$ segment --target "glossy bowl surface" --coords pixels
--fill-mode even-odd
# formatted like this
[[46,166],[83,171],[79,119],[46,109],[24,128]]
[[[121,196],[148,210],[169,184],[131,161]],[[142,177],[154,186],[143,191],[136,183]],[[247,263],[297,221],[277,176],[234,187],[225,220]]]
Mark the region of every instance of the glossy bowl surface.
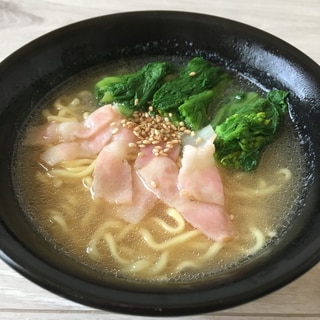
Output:
[[[241,23],[217,17],[200,14],[166,11],[147,11],[116,14],[99,17],[67,26],[43,36],[23,47],[4,60],[0,65],[0,175],[1,179],[0,208],[0,257],[23,275],[47,289],[72,300],[94,307],[122,313],[147,315],[180,315],[201,313],[229,308],[260,297],[277,289],[293,280],[314,266],[320,260],[320,187],[320,67],[301,52],[285,42],[265,32]],[[267,90],[275,88],[289,90],[290,116],[305,153],[307,172],[303,194],[303,200],[298,203],[294,221],[280,241],[272,246],[257,258],[238,269],[227,272],[218,277],[195,282],[155,285],[147,285],[111,278],[101,277],[67,258],[59,255],[31,229],[29,224],[23,217],[23,210],[15,195],[12,177],[14,147],[17,137],[28,114],[47,93],[64,81],[84,70],[121,57],[153,56],[164,55],[194,56],[201,55],[213,62],[220,64],[243,75]]]

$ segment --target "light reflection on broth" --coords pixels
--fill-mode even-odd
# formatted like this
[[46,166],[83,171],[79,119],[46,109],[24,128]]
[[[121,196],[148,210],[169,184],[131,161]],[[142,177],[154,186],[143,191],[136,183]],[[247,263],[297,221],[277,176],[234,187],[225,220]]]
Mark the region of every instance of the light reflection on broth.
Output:
[[[116,216],[117,207],[98,199],[93,200],[90,192],[95,159],[87,158],[62,162],[49,170],[39,165],[40,148],[20,145],[17,152],[16,182],[22,203],[27,207],[27,214],[42,236],[54,246],[60,248],[62,254],[66,254],[91,268],[101,272],[113,273],[119,276],[148,280],[169,280],[193,279],[203,275],[219,273],[255,254],[277,236],[282,224],[290,219],[290,213],[299,194],[303,175],[303,161],[298,141],[288,124],[280,133],[280,138],[265,151],[258,169],[250,173],[234,172],[221,168],[220,172],[224,185],[226,208],[237,230],[237,236],[233,241],[221,244],[208,239],[199,231],[190,226],[177,211],[159,202],[147,216],[137,225],[123,221]],[[88,91],[79,91],[79,83],[82,89],[90,87],[94,80],[85,80],[83,75],[80,80],[75,80],[64,88],[58,90],[43,104],[42,117],[50,121],[82,121],[93,109],[94,100]],[[29,122],[32,126],[38,118],[34,116]]]

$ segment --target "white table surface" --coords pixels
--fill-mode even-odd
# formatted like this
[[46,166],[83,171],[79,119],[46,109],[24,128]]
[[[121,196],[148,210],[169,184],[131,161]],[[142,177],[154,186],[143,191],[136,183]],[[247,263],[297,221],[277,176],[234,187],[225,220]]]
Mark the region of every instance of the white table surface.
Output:
[[[0,62],[21,46],[43,34],[71,23],[92,17],[107,14],[126,11],[149,10],[174,10],[200,12],[228,18],[249,24],[269,32],[292,44],[320,64],[320,0],[266,0],[262,1],[246,0],[188,0],[134,1],[124,0],[118,1],[112,0],[0,0]],[[123,315],[97,310],[77,304],[57,296],[28,281],[0,260],[0,320],[15,319],[63,319],[78,320],[90,318],[99,320],[106,319],[151,319],[140,317]],[[320,319],[320,263],[303,276],[285,287],[267,296],[241,306],[215,313],[186,317],[186,319],[200,319],[230,320],[259,319],[263,320],[282,319]]]

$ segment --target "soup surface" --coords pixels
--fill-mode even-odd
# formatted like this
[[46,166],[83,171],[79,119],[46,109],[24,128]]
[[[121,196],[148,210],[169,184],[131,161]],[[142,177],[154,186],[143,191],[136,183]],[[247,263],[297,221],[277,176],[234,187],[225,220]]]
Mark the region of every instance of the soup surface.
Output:
[[[17,147],[16,160],[15,181],[20,201],[25,208],[27,217],[41,236],[64,255],[68,256],[96,271],[133,279],[159,281],[177,281],[201,278],[206,275],[213,275],[234,267],[248,260],[265,248],[285,231],[294,215],[294,208],[302,188],[304,167],[302,154],[297,137],[288,120],[284,121],[276,141],[265,150],[257,169],[251,172],[241,172],[217,166],[223,184],[225,200],[225,209],[235,230],[234,237],[230,240],[221,242],[210,239],[199,230],[190,225],[176,209],[158,200],[143,219],[137,223],[131,223],[119,217],[117,204],[108,203],[101,198],[94,198],[92,190],[94,173],[97,157],[83,157],[73,160],[63,160],[51,166],[43,162],[40,158],[41,153],[53,146],[50,141],[44,145],[36,146],[27,143],[29,128],[48,122],[82,122],[97,108],[97,102],[93,94],[93,86],[102,76],[131,73],[146,61],[134,60],[118,62],[98,70],[91,70],[80,75],[63,84],[47,96],[27,121],[25,130]],[[236,75],[234,86],[247,90],[253,90],[264,94],[260,89]],[[184,63],[178,59],[174,63]]]

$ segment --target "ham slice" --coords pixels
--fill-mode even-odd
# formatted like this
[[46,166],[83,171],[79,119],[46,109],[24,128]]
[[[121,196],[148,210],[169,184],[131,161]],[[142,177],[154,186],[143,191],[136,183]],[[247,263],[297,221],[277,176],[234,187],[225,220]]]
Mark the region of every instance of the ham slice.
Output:
[[116,207],[116,213],[118,217],[130,223],[136,224],[142,220],[150,211],[153,207],[157,199],[155,195],[146,188],[145,187],[141,180],[133,169],[132,173],[133,187],[133,191],[132,202],[129,204],[123,204]]
[[25,145],[41,145],[49,143],[71,142],[80,139],[87,139],[95,136],[104,129],[110,126],[111,123],[116,123],[118,126],[122,117],[117,107],[112,105],[106,105],[99,108],[90,114],[87,119],[81,122],[64,122],[60,123],[54,122],[49,122],[43,125],[33,127],[28,130],[26,138],[24,142]]
[[67,142],[65,143],[61,143],[53,146],[48,149],[42,153],[40,155],[40,159],[51,166],[53,166],[61,161],[66,160],[73,160],[77,158],[86,158],[91,156],[90,152],[81,146],[81,144],[77,142]]
[[[112,134],[112,141],[119,141],[126,142],[129,146],[129,143],[135,143],[138,139],[134,134],[132,130],[125,127],[122,127],[121,125],[117,127],[116,127],[118,131],[117,130],[116,134]],[[112,127],[109,127],[112,128],[113,128],[112,131],[116,128]]]
[[99,197],[110,203],[115,203],[119,204],[115,209],[117,216],[131,223],[137,223],[142,220],[145,216],[153,207],[157,199],[155,195],[146,188],[136,173],[129,164],[126,159],[132,148],[128,147],[130,142],[135,142],[137,139],[131,130],[126,128],[122,128],[112,138],[112,142],[103,149],[98,156],[94,173],[93,194],[95,198]]
[[99,153],[103,148],[105,146],[111,142],[113,136],[112,131],[113,133],[114,128],[109,126],[110,127],[107,127],[103,130],[96,134],[86,139],[83,139],[79,140],[82,147],[83,148],[88,151],[91,155],[95,155]]
[[[155,158],[155,156],[153,152],[153,150],[155,146],[153,145],[146,145],[146,147],[141,150],[135,162],[134,166],[136,170],[137,170],[146,166],[151,160]],[[179,144],[175,144],[171,150],[167,153],[169,158],[176,162],[179,156],[181,148]],[[166,146],[162,143],[162,147]]]
[[106,105],[99,108],[89,115],[84,121],[80,123],[79,127],[74,133],[75,137],[84,139],[92,136],[96,134],[103,129],[110,126],[113,122],[119,124],[122,117],[121,113],[116,106],[112,105]]
[[106,202],[118,204],[128,204],[132,203],[133,194],[132,185],[131,167],[126,159],[128,150],[128,146],[126,142],[116,141],[118,142],[113,142],[106,146],[99,154],[97,158],[93,176],[93,198],[103,198]]
[[231,240],[234,236],[233,226],[228,215],[223,206],[221,206],[210,203],[188,200],[184,200],[180,198],[180,202],[176,204],[176,209],[181,213],[185,220],[189,222],[191,225],[199,230],[209,238],[218,242],[223,242]]
[[120,122],[121,116],[117,108],[111,105],[107,105],[98,109],[90,115],[87,119],[80,123],[76,122],[52,123],[46,124],[32,129],[27,136],[26,144],[33,145],[37,145],[45,143],[57,143],[40,155],[41,159],[51,166],[53,166],[63,160],[72,160],[83,157],[92,157],[96,155],[112,140],[120,140],[130,142],[135,142],[136,138],[131,130],[122,127]]
[[144,167],[137,170],[137,172],[147,188],[152,192],[160,199],[168,205],[176,208],[189,223],[194,227],[198,229],[211,239],[219,242],[223,242],[229,240],[233,237],[233,228],[230,220],[223,206],[216,204],[199,201],[193,201],[190,199],[185,197],[181,197],[177,186],[177,182],[179,173],[179,169],[176,163],[171,159],[167,157],[155,157]]
[[146,166],[151,160],[155,158],[155,156],[153,153],[153,148],[155,148],[151,145],[148,145],[140,151],[135,161],[134,166],[135,169],[138,170]]
[[154,157],[148,164],[137,171],[138,176],[140,177],[147,188],[156,195],[156,197],[160,199],[168,205],[172,205],[176,198],[179,197],[177,186],[177,180],[179,169],[177,165],[173,160],[168,157],[158,156],[160,157]]
[[51,166],[53,166],[63,160],[72,160],[87,157],[91,157],[98,154],[103,148],[107,144],[111,141],[113,127],[109,127],[96,135],[89,138],[88,139],[78,140],[74,142],[63,142],[55,145],[47,149],[47,150],[40,154],[40,158],[45,162]]
[[57,123],[47,122],[45,124],[29,128],[27,131],[26,137],[24,141],[24,145],[29,146],[34,146],[46,144],[55,143],[59,141],[59,136],[57,135],[57,131],[56,131],[59,124]]
[[196,200],[215,204],[224,205],[224,195],[223,186],[220,175],[215,163],[213,155],[215,150],[213,143],[207,143],[198,147],[190,145],[183,146],[183,155],[181,163],[181,167],[178,178],[178,189],[179,187],[181,197],[186,197],[192,200]]

